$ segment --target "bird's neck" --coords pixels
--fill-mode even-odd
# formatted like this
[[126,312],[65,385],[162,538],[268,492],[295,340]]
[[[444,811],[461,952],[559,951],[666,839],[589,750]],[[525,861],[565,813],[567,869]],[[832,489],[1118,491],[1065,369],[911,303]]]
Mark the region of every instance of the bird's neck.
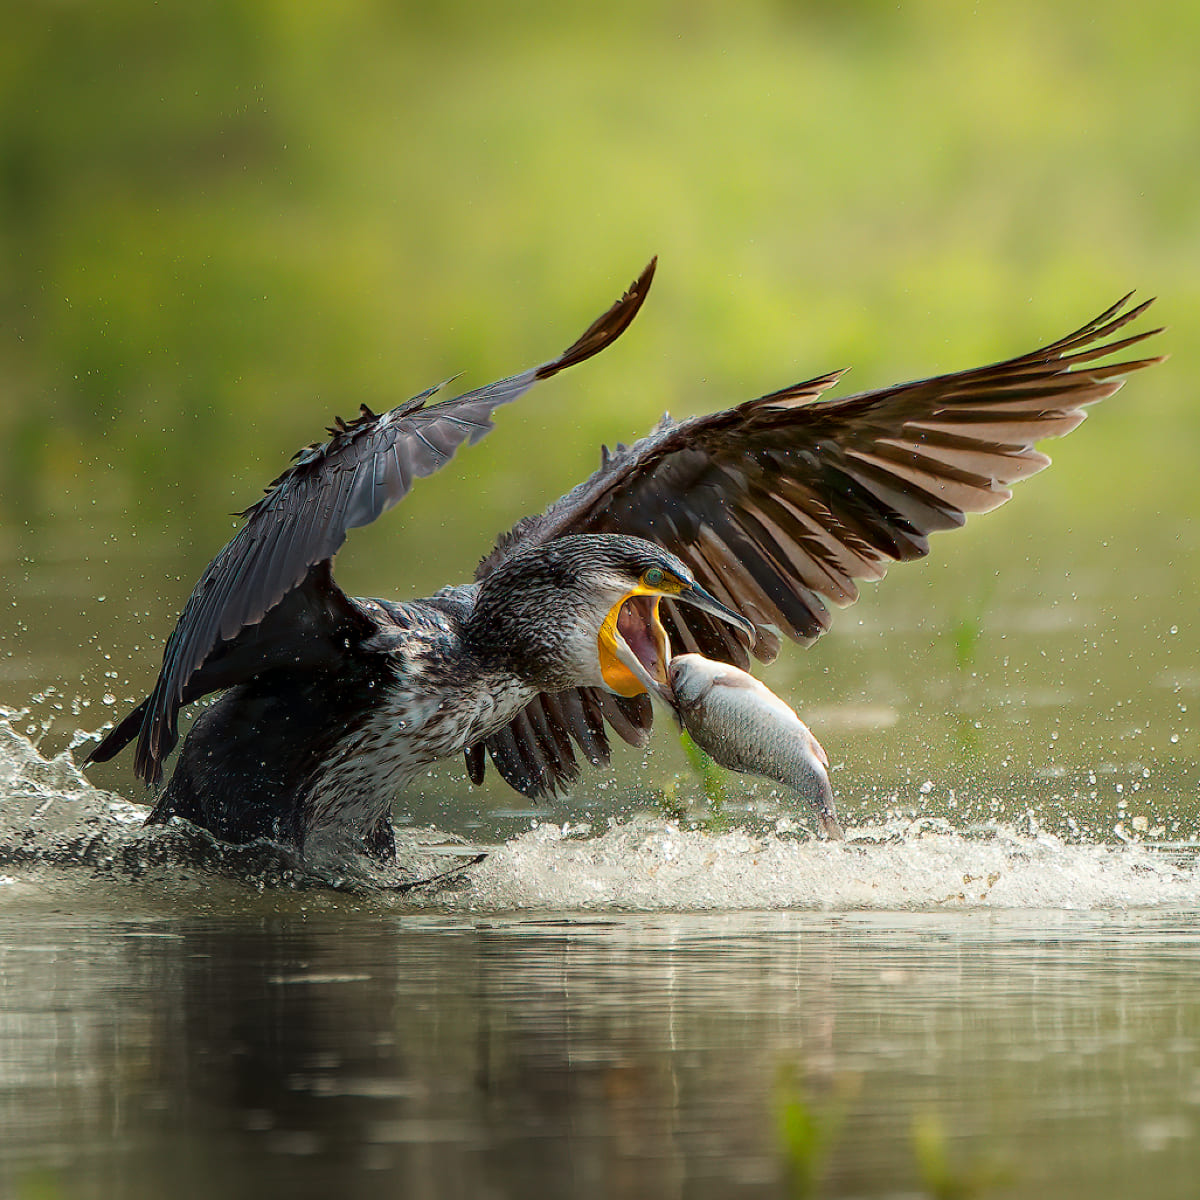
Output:
[[461,636],[463,650],[485,676],[511,678],[535,692],[560,690],[580,684],[571,647],[570,613],[565,610],[556,596],[543,594],[541,599],[524,591],[518,582],[511,587],[493,586],[490,578],[480,590],[473,609],[463,624]]

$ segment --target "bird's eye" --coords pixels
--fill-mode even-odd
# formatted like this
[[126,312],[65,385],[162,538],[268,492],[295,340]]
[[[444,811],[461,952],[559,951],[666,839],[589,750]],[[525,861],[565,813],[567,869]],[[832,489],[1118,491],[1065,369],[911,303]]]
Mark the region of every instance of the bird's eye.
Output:
[[657,567],[653,567],[644,572],[643,581],[646,586],[654,588],[660,587],[663,583],[665,578],[664,572]]

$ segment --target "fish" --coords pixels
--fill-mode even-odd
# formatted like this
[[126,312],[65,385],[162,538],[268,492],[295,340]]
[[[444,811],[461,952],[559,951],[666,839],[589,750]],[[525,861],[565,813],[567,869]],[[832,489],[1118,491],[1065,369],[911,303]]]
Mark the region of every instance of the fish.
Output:
[[799,793],[811,805],[824,836],[832,840],[844,840],[829,781],[827,753],[794,710],[756,678],[732,665],[691,653],[673,657],[668,666],[669,699],[678,719],[693,741],[720,765],[733,771],[764,777]]

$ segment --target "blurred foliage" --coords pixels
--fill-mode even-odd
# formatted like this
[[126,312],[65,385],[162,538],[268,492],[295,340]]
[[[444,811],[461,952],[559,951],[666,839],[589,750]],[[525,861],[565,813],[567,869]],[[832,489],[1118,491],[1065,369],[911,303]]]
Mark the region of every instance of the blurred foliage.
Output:
[[679,735],[686,759],[700,784],[713,816],[720,817],[726,805],[727,797],[726,776],[724,770],[713,760],[709,754],[698,746],[685,729]]
[[[944,541],[928,564],[904,567],[834,627],[889,646],[885,670],[840,643],[836,690],[824,677],[832,649],[806,656],[805,705],[826,695],[928,695],[940,721],[937,685],[909,666],[954,615],[953,587],[990,598],[987,581],[1004,566],[986,615],[965,612],[950,647],[988,696],[1004,690],[982,671],[993,658],[1030,693],[1060,689],[1061,667],[1032,650],[1009,669],[1002,614],[1021,611],[1032,578],[1053,604],[1077,606],[1121,546],[1136,618],[1163,642],[1112,651],[1109,617],[1087,612],[1102,647],[1084,666],[1106,676],[1085,686],[1115,706],[1157,672],[1176,669],[1177,596],[1200,588],[1200,558],[1180,529],[1197,507],[1200,412],[1192,397],[1200,332],[1200,74],[1194,69],[1200,11],[1165,0],[862,2],[616,0],[599,10],[528,0],[512,5],[214,0],[206,5],[0,1],[0,502],[0,549],[15,599],[0,634],[15,701],[65,675],[86,678],[85,692],[135,696],[153,674],[156,645],[239,511],[334,414],[387,406],[458,372],[469,387],[551,357],[611,301],[655,252],[661,267],[646,311],[616,347],[497,415],[499,430],[373,528],[356,531],[337,574],[352,593],[410,596],[465,577],[494,534],[571,486],[596,464],[598,443],[636,437],[661,415],[712,410],[825,370],[853,364],[849,390],[978,364],[1063,335],[1132,287],[1157,294],[1171,362],[1145,375],[1053,451],[1055,468],[1021,487],[1017,502]],[[924,750],[926,720],[886,732],[885,757],[908,735]],[[1179,727],[1169,711],[1156,715],[1155,738]],[[935,589],[942,618],[924,626]]]
[[[413,500],[411,533],[387,532],[388,545],[425,552],[460,540],[481,551],[494,528],[541,504],[592,466],[596,443],[637,434],[662,411],[713,408],[820,370],[853,363],[855,387],[971,364],[1059,334],[1133,285],[1161,290],[1177,350],[1198,319],[1200,84],[1192,60],[1200,13],[1168,3],[860,4],[617,2],[602,13],[548,4],[234,3],[182,6],[123,0],[94,4],[5,4],[0,70],[0,368],[5,384],[1,494],[10,518],[36,522],[61,509],[125,510],[139,527],[199,525],[210,548],[291,451],[361,401],[382,408],[456,371],[474,384],[552,355],[657,252],[663,261],[654,296],[634,335],[516,418],[506,413],[507,446],[474,453],[466,477]],[[1118,504],[1109,480],[1141,422],[1129,409],[1107,421],[1072,483],[1092,504]],[[1139,389],[1142,410],[1150,387],[1191,451],[1200,420],[1163,373]],[[1178,444],[1161,448],[1170,478],[1183,479],[1190,455]],[[1130,486],[1157,496],[1161,481],[1137,479]]]
[[952,1163],[946,1130],[940,1117],[931,1112],[914,1116],[912,1138],[921,1183],[930,1200],[974,1200],[1012,1183],[1013,1175],[1011,1168],[994,1155],[976,1158],[961,1167]]
[[776,1084],[775,1117],[787,1193],[793,1200],[803,1200],[817,1194],[831,1154],[840,1139],[845,1120],[848,1100],[858,1088],[858,1077],[848,1077],[838,1080],[832,1096],[814,1101],[794,1066],[786,1064],[779,1071]]
[[16,1179],[14,1187],[15,1200],[61,1200],[66,1194],[55,1173],[47,1169],[22,1174]]
[[[849,1110],[860,1097],[861,1079],[856,1075],[844,1075],[827,1082],[824,1095],[817,1095],[794,1066],[785,1063],[778,1072],[774,1102],[774,1114],[786,1195],[798,1200],[822,1194],[828,1189],[822,1186],[835,1157],[845,1157],[850,1149],[842,1137]],[[993,1194],[1013,1183],[1014,1172],[994,1150],[985,1150],[962,1165],[954,1161],[945,1124],[936,1112],[921,1112],[912,1117],[911,1144],[921,1195],[931,1200],[972,1200]]]

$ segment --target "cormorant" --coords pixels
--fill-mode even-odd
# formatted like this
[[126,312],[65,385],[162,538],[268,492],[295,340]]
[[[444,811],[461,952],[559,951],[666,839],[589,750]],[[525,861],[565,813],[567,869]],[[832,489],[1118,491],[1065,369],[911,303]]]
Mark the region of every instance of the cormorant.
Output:
[[842,372],[822,375],[711,415],[660,423],[645,439],[604,453],[598,471],[541,514],[521,520],[478,565],[473,581],[407,602],[350,598],[335,584],[330,565],[350,529],[367,524],[404,497],[416,477],[428,476],[492,428],[491,413],[542,380],[597,353],[624,332],[645,299],[656,266],[653,260],[624,296],[558,359],[441,403],[429,403],[436,387],[385,413],[335,421],[328,441],[305,448],[244,514],[244,524],[204,571],[168,641],[154,691],[92,750],[88,762],[108,760],[136,737],[136,774],[150,785],[160,782],[182,706],[216,691],[224,695],[196,716],[173,774],[147,822],[182,816],[232,843],[267,837],[310,857],[360,850],[385,860],[395,853],[390,809],[398,791],[435,761],[462,752],[472,781],[482,781],[486,754],[511,786],[531,797],[560,790],[579,774],[575,746],[595,766],[609,761],[609,727],[630,744],[645,745],[651,724],[650,690],[669,696],[667,667],[674,648],[739,665],[774,659],[783,637],[808,645],[829,626],[829,605],[846,606],[857,597],[856,580],[878,580],[889,563],[924,556],[931,532],[962,525],[967,513],[991,510],[1010,496],[1007,486],[1049,464],[1033,444],[1077,427],[1088,405],[1117,391],[1122,377],[1159,359],[1093,365],[1159,330],[1104,341],[1142,313],[1150,301],[1127,310],[1128,296],[1064,339],[1001,363],[837,399],[819,399]]

